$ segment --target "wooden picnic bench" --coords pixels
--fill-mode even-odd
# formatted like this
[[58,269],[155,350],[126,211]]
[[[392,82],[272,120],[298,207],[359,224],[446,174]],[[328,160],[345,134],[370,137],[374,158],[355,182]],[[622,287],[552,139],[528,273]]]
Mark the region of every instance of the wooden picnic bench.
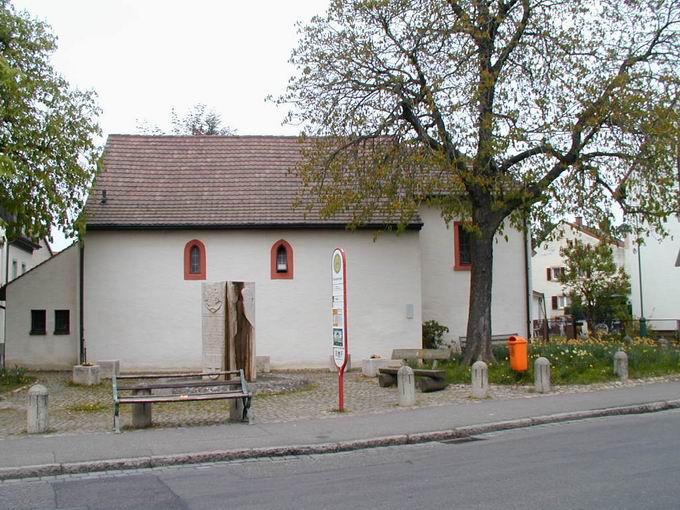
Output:
[[[507,345],[510,336],[518,336],[518,333],[511,333],[507,334],[500,334],[491,336],[491,340],[492,346],[503,345]],[[461,349],[464,349],[467,341],[467,336],[460,336],[459,341]]]
[[[112,380],[114,411],[114,430],[120,433],[120,405],[129,404],[137,406],[132,412],[142,417],[140,426],[148,426],[151,422],[151,405],[157,403],[185,402],[194,401],[221,400],[239,400],[243,408],[241,421],[250,422],[250,408],[252,396],[244,376],[242,369],[236,371],[223,371],[192,373],[158,374],[139,374],[113,375]],[[118,385],[119,381],[138,381],[131,384],[124,384]]]
[[450,349],[394,349],[391,356],[392,360],[398,361],[399,366],[384,367],[379,369],[379,385],[382,387],[388,387],[397,383],[397,374],[400,367],[403,362],[416,360],[421,364],[425,361],[432,361],[432,369],[415,368],[413,371],[416,378],[416,385],[423,392],[429,392],[441,390],[448,386],[446,379],[446,370],[436,370],[437,362],[441,360],[448,360],[452,357]]

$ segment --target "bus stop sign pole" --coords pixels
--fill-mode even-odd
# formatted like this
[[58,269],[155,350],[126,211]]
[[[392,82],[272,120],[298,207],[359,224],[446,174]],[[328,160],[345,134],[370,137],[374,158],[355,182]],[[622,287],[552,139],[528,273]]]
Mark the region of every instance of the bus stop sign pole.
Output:
[[332,286],[332,339],[333,359],[335,364],[338,369],[338,411],[344,412],[344,373],[349,356],[348,349],[347,320],[347,293],[346,270],[346,255],[343,249],[337,248],[333,251],[331,262]]

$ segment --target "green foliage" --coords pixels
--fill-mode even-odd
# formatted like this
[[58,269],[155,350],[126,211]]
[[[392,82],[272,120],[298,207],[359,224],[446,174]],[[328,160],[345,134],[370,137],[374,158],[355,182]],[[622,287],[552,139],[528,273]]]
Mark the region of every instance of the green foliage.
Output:
[[615,202],[624,212],[626,220],[641,217],[638,228],[662,228],[663,219],[675,211],[678,179],[674,149],[680,136],[680,62],[680,4],[675,0],[498,1],[468,0],[333,0],[325,16],[317,16],[300,29],[300,40],[290,59],[297,70],[279,104],[289,107],[288,121],[302,126],[311,138],[305,146],[305,157],[296,170],[303,184],[299,202],[328,217],[349,212],[354,226],[378,218],[380,222],[407,225],[423,203],[436,203],[445,219],[456,217],[468,218],[473,232],[470,305],[465,360],[490,357],[493,236],[508,222],[521,229],[529,209],[539,224],[550,223],[568,214],[584,216],[589,223],[607,229],[615,223]]
[[[489,381],[493,384],[534,384],[533,361],[539,357],[546,357],[551,362],[551,378],[553,384],[587,384],[617,380],[618,376],[613,373],[613,355],[619,350],[627,351],[629,359],[629,375],[633,378],[660,376],[680,373],[680,352],[677,348],[666,350],[659,349],[654,342],[648,339],[638,339],[633,345],[625,345],[619,342],[593,339],[584,341],[577,340],[549,343],[535,343],[530,345],[530,357],[529,370],[525,372],[515,372],[510,369],[509,354],[507,347],[494,347],[494,354],[498,362],[489,364]],[[439,366],[446,369],[449,382],[469,385],[471,368],[459,360],[453,360]]]
[[56,48],[56,39],[47,25],[24,12],[17,13],[9,0],[0,0],[0,127],[0,226],[5,227],[9,238],[25,235],[37,238],[49,235],[51,224],[60,225],[70,235],[75,235],[74,221],[94,177],[99,153],[94,138],[101,133],[95,119],[101,112],[96,105],[94,92],[84,92],[73,89],[51,66],[50,56]]
[[586,318],[591,329],[597,322],[614,319],[624,320],[629,318],[628,295],[630,291],[629,277],[622,268],[616,266],[614,261],[612,248],[607,244],[603,242],[597,245],[590,245],[576,240],[559,251],[565,262],[565,268],[558,279],[570,296],[572,301],[569,312],[577,319]]
[[431,320],[423,323],[422,326],[422,344],[424,349],[437,349],[443,346],[443,335],[449,332],[449,328],[440,324],[435,320]]
[[95,413],[110,409],[110,406],[102,402],[85,402],[87,403],[74,404],[66,407],[67,410],[73,412],[91,413]]
[[25,368],[16,366],[17,367],[0,369],[0,392],[4,392],[29,383],[33,381],[33,377],[27,375],[27,372]]
[[137,128],[140,133],[150,135],[162,135],[166,134],[192,136],[207,135],[211,136],[218,135],[235,135],[235,130],[227,126],[221,126],[222,122],[221,115],[212,109],[208,109],[205,104],[199,103],[192,107],[183,115],[179,115],[173,107],[171,110],[171,128],[170,133],[166,133],[159,127],[155,125],[150,125],[147,121],[138,122]]

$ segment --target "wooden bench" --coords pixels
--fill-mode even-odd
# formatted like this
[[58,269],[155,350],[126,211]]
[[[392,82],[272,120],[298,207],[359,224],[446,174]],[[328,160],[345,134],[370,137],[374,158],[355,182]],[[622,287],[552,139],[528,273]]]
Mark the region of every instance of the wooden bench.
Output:
[[404,362],[417,360],[421,364],[425,361],[432,361],[432,369],[415,368],[413,371],[416,378],[416,385],[423,392],[429,392],[441,390],[448,386],[446,379],[446,370],[436,370],[437,362],[441,360],[448,360],[452,357],[450,349],[395,349],[392,353],[391,359],[397,361],[399,366],[393,366],[379,369],[379,385],[382,387],[388,387],[396,384],[398,371],[402,363]]
[[[242,369],[237,371],[226,371],[195,373],[163,374],[129,374],[117,376],[113,374],[112,381],[114,412],[114,430],[120,433],[120,405],[129,404],[138,406],[135,410],[138,415],[144,416],[145,424],[140,426],[148,426],[151,422],[151,404],[162,403],[215,400],[240,400],[243,408],[241,421],[250,422],[250,408],[252,397],[252,393],[249,389]],[[131,384],[118,384],[119,381],[138,381]]]
[[[507,345],[510,336],[518,336],[518,333],[510,333],[507,334],[492,335],[491,340],[492,346],[496,345]],[[459,341],[461,349],[464,349],[466,344],[467,338],[466,336],[460,336]]]

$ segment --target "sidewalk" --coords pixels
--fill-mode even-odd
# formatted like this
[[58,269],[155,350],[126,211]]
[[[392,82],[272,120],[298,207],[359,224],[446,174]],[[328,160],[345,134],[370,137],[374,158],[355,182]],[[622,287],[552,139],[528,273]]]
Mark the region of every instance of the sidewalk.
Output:
[[[0,439],[0,479],[42,476],[114,469],[128,469],[229,459],[338,451],[385,444],[400,444],[453,437],[474,433],[611,414],[645,412],[680,407],[680,382],[675,381],[584,393],[550,395],[525,399],[470,401],[466,403],[405,410],[398,409],[379,414],[249,425],[238,423],[200,427],[151,429],[124,432],[120,434],[98,432],[68,435],[35,436]],[[600,409],[611,409],[604,412],[592,412]]]

